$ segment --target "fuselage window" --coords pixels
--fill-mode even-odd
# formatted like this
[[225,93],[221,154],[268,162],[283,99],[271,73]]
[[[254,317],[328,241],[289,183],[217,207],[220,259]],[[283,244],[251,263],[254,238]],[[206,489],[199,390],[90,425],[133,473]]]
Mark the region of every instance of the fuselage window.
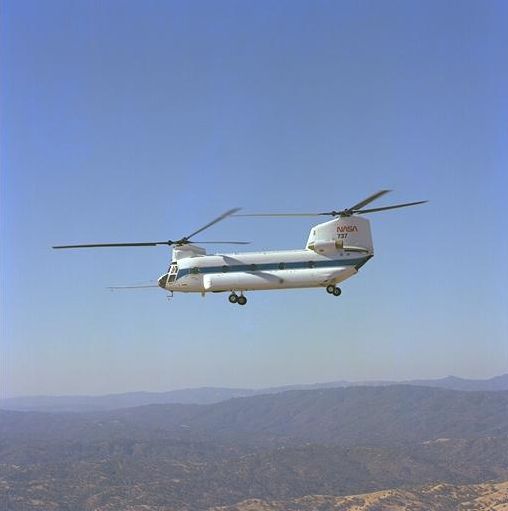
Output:
[[222,268],[222,272],[226,273],[227,272],[229,271],[229,267],[227,266],[223,266]]
[[256,264],[252,264],[249,266],[250,270],[251,271],[255,271],[257,270],[257,266]]
[[195,268],[191,268],[190,271],[191,274],[198,274],[200,271],[201,270],[197,267],[193,267]]
[[285,268],[285,264],[281,262],[282,263],[279,263],[278,267],[281,271],[282,270]]
[[308,263],[308,267],[310,268],[314,268],[315,266],[315,265],[314,261],[309,261]]

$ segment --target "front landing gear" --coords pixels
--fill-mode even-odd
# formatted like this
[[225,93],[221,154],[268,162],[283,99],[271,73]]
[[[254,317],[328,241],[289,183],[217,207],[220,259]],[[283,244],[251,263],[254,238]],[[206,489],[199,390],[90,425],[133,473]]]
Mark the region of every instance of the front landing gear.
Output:
[[330,294],[332,294],[337,297],[341,295],[341,290],[340,288],[335,286],[336,285],[329,285],[326,287],[326,291]]
[[232,292],[228,297],[228,301],[231,303],[237,303],[242,306],[246,304],[247,303],[247,299],[242,293],[239,297],[236,293]]

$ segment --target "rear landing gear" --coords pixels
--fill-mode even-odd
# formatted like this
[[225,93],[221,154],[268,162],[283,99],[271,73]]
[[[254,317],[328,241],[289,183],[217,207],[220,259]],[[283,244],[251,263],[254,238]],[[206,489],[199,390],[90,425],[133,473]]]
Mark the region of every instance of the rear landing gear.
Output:
[[228,297],[228,301],[231,303],[238,303],[238,304],[243,306],[244,305],[247,303],[247,299],[243,294],[239,296],[236,293],[232,292]]
[[341,295],[341,290],[340,288],[333,285],[328,285],[326,288],[327,293],[332,294],[337,297]]

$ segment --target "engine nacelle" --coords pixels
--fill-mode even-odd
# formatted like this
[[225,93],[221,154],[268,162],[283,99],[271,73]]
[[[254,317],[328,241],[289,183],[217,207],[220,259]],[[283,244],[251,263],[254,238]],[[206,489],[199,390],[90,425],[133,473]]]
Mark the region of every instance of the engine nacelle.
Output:
[[186,244],[188,245],[176,246],[173,250],[173,255],[172,260],[177,261],[184,258],[197,257],[201,256],[206,255],[206,249],[190,244]]
[[316,252],[316,253],[323,254],[335,252],[343,248],[343,240],[332,240],[328,241],[322,240],[318,240],[312,242],[308,244],[307,248]]

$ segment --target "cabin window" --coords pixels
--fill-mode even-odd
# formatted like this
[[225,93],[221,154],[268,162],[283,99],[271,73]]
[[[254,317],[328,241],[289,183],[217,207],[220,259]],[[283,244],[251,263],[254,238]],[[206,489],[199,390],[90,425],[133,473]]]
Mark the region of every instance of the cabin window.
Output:
[[197,274],[201,271],[200,270],[198,267],[194,267],[190,269],[190,273],[193,274]]
[[256,264],[251,264],[249,267],[250,271],[256,271],[258,269]]
[[314,261],[309,261],[308,263],[308,267],[310,268],[314,268],[315,266],[315,265]]
[[282,270],[285,268],[285,264],[281,262],[282,263],[279,263],[278,267],[281,271]]
[[222,266],[222,272],[226,273],[227,272],[229,271],[229,267],[227,266]]

